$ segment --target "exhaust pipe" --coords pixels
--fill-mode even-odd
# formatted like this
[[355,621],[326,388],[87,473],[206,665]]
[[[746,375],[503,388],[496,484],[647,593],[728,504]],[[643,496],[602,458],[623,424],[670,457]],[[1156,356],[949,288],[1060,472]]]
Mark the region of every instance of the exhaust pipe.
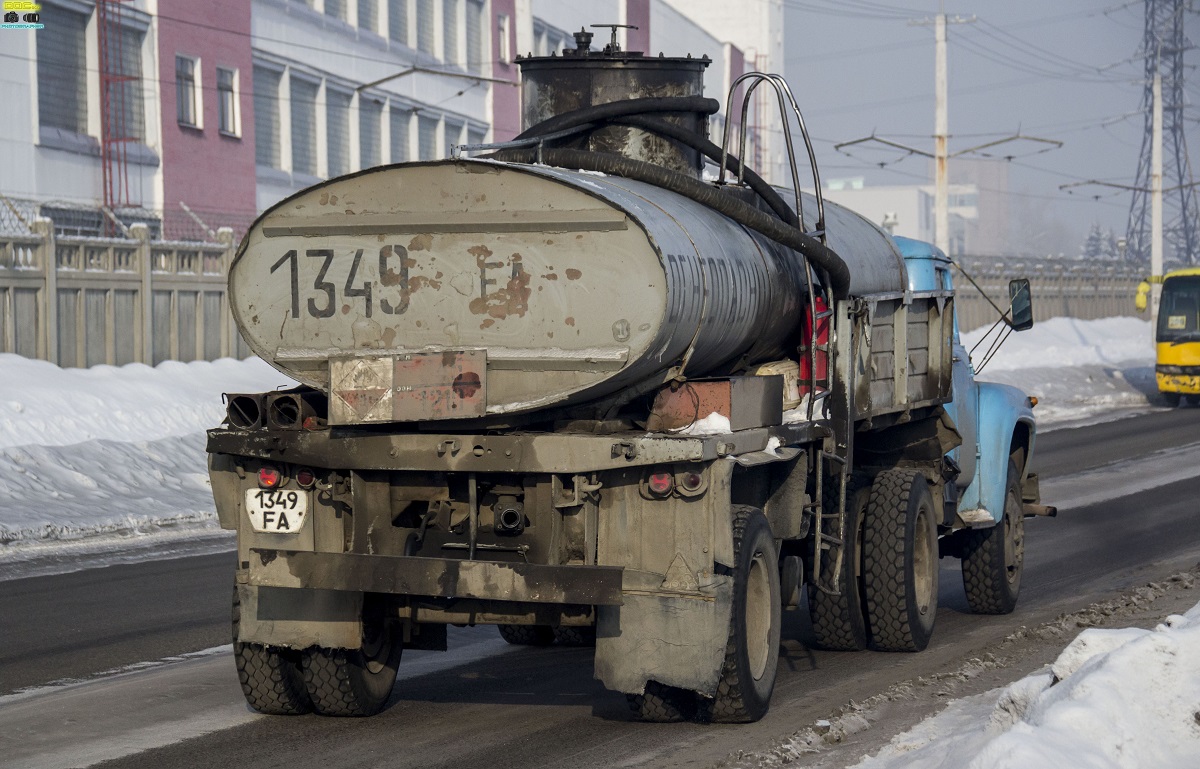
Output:
[[289,430],[316,429],[325,426],[327,410],[325,401],[319,393],[309,390],[292,391],[268,394],[266,398],[266,423],[269,428]]
[[258,429],[264,426],[265,409],[263,396],[259,394],[225,394],[227,406],[227,420],[232,427],[247,430]]

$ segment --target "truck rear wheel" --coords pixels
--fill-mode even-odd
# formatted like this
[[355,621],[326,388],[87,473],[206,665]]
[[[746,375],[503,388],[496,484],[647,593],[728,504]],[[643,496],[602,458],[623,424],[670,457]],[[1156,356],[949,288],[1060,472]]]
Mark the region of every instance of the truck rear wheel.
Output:
[[596,630],[594,626],[561,626],[553,629],[553,638],[559,645],[580,647],[595,646],[596,642]]
[[870,489],[863,480],[853,477],[847,478],[846,499],[846,539],[840,571],[835,573],[836,559],[829,557],[822,558],[821,579],[825,584],[836,583],[841,591],[841,595],[831,595],[809,584],[808,607],[817,646],[822,649],[840,651],[861,651],[867,646],[867,629],[861,591],[860,566],[864,509]]
[[709,706],[707,716],[716,722],[750,722],[760,720],[768,710],[777,672],[781,629],[781,593],[776,545],[768,522],[760,509],[736,504],[732,509],[734,556],[735,563],[732,607],[727,647],[716,696]]
[[696,696],[693,692],[661,684],[655,681],[647,681],[644,693],[636,695],[626,694],[627,704],[640,720],[653,723],[674,723],[693,718],[696,708]]
[[383,607],[375,604],[368,598],[364,605],[362,645],[356,649],[325,648],[315,647],[305,651],[303,665],[304,680],[315,710],[322,715],[337,716],[371,716],[382,710],[392,692],[403,647],[396,621],[387,617]]
[[1019,472],[1015,462],[1009,461],[1003,519],[993,527],[967,532],[963,543],[962,570],[965,593],[972,611],[982,614],[1006,614],[1014,611],[1018,598],[1023,568],[1023,513]]
[[863,585],[869,634],[869,647],[881,651],[921,651],[927,646],[933,631],[938,599],[938,547],[934,501],[928,483],[923,475],[910,469],[892,469],[879,474],[873,484],[864,522],[863,558]]
[[239,638],[240,612],[240,599],[235,586],[232,605],[232,629],[234,658],[240,684],[247,703],[256,711],[269,715],[297,715],[312,712],[313,706],[305,687],[300,665],[300,652],[241,642]]
[[501,636],[507,643],[515,645],[547,646],[553,643],[555,639],[555,632],[550,626],[530,625],[519,625],[503,624],[497,626]]

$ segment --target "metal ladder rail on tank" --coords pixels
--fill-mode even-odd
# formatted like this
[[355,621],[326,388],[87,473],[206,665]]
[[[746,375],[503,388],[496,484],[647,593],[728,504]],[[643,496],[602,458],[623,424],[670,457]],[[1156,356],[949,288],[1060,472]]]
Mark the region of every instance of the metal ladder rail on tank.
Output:
[[[725,184],[728,167],[730,124],[736,90],[745,81],[752,81],[742,96],[738,157],[744,159],[746,155],[748,114],[753,92],[763,83],[769,84],[776,93],[790,167],[796,210],[797,227],[804,234],[817,239],[827,247],[823,194],[814,149],[799,106],[786,80],[778,74],[751,72],[738,77],[731,85],[727,97],[722,145],[722,159],[717,184]],[[812,584],[821,591],[837,596],[842,591],[837,583],[826,585],[821,582],[821,563],[826,551],[831,551],[836,563],[830,573],[835,576],[841,572],[845,537],[845,505],[848,457],[836,453],[837,441],[834,452],[818,451],[815,458],[816,482],[815,501],[809,507],[815,518],[812,569]],[[828,273],[821,273],[821,295],[826,309],[818,311],[817,294],[812,279],[813,266],[806,264],[805,274],[808,292],[808,338],[800,350],[807,358],[807,420],[813,421],[816,403],[831,395],[833,373],[829,336],[823,344],[819,340],[818,328],[822,320],[827,321],[834,315],[834,303]],[[804,141],[813,177],[817,214],[816,228],[811,231],[805,228],[797,162],[787,110],[789,105],[795,116]],[[837,505],[831,511],[823,502],[825,467],[827,461],[837,465]],[[816,360],[818,351],[825,355],[825,374],[818,389]],[[845,431],[853,430],[853,414],[847,414]],[[825,526],[834,523],[835,534],[825,534]]]

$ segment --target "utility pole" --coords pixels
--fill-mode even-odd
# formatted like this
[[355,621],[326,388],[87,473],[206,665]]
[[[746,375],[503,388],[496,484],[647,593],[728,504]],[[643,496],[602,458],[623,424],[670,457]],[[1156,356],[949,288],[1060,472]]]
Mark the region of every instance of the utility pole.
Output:
[[1152,337],[1156,337],[1157,322],[1162,286],[1161,282],[1163,273],[1163,187],[1162,142],[1163,109],[1162,100],[1161,76],[1156,70],[1153,80],[1152,98],[1151,179],[1151,292],[1150,315]]
[[948,77],[947,54],[947,25],[971,23],[976,20],[976,16],[947,18],[944,8],[944,0],[940,1],[939,14],[932,20],[927,19],[910,21],[910,25],[923,26],[933,25],[935,30],[935,132],[934,136],[935,184],[935,245],[949,255],[948,168]]
[[[948,73],[946,49],[947,25],[973,23],[977,17],[946,17],[942,0],[939,14],[933,19],[909,20],[909,26],[935,26],[935,127],[933,152],[874,135],[836,144],[834,149],[853,158],[847,148],[873,144],[901,150],[910,155],[916,155],[933,159],[935,168],[935,245],[945,253],[951,255],[949,229],[948,161],[952,158],[973,153],[986,157],[997,157],[986,151],[1016,141],[1032,142],[1041,148],[1031,154],[1037,154],[1062,147],[1061,141],[1023,135],[1019,132],[1009,136],[953,152],[949,152],[948,113],[947,101]],[[1003,153],[999,158],[1011,160],[1019,156]]]

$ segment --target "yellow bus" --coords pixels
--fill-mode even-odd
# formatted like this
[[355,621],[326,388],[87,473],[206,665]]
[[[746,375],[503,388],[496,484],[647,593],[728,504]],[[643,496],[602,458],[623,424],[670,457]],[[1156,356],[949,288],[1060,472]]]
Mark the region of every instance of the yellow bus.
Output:
[[[1182,396],[1186,396],[1189,403],[1200,403],[1200,268],[1188,268],[1167,273],[1162,279],[1162,292],[1156,331],[1156,381],[1159,392],[1168,405],[1177,406]],[[1145,309],[1151,282],[1145,281],[1139,286],[1136,301],[1139,312]]]

